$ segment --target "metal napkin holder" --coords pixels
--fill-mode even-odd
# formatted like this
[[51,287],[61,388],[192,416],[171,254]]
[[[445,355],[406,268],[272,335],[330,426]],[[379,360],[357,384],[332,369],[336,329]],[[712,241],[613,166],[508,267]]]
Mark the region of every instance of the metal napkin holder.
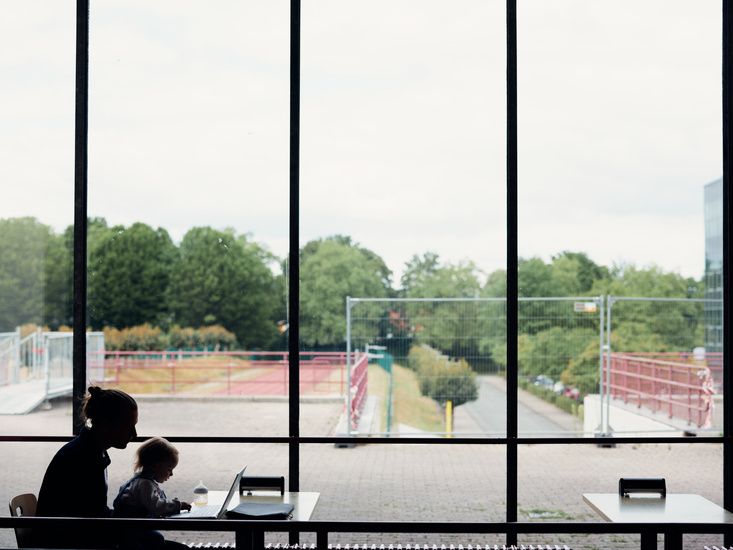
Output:
[[619,496],[624,497],[628,497],[632,494],[639,493],[644,493],[659,494],[662,498],[666,498],[666,484],[664,478],[619,478]]

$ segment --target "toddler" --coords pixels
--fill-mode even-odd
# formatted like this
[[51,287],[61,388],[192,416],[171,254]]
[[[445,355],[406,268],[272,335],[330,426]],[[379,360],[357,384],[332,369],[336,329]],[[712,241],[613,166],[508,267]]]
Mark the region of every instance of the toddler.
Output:
[[[119,493],[114,502],[113,516],[127,518],[163,517],[191,509],[191,504],[177,499],[167,499],[159,485],[170,479],[178,462],[178,451],[167,439],[156,437],[144,442],[136,451],[135,475],[120,487]],[[183,544],[165,540],[159,531],[133,531],[126,534],[121,544],[122,548],[129,550],[159,550],[175,548],[188,548]]]

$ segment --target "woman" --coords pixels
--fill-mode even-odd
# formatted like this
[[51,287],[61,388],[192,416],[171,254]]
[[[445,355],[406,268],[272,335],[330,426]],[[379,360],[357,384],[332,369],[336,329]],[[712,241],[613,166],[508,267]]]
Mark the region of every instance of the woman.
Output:
[[[82,417],[85,424],[77,437],[66,444],[57,452],[46,471],[39,494],[36,516],[45,517],[77,517],[102,518],[112,516],[107,504],[107,467],[110,463],[108,448],[124,449],[137,434],[135,427],[138,419],[138,410],[136,401],[123,391],[92,386],[85,397],[83,404]],[[36,529],[34,533],[35,546],[55,548],[113,548],[117,538],[109,530],[99,529],[74,530],[70,529]]]

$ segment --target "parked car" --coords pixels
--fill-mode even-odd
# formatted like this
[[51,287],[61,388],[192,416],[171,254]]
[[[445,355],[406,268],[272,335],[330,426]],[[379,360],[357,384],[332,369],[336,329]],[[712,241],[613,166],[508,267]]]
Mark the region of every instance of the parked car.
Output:
[[575,387],[566,387],[564,395],[572,399],[578,400],[580,396],[579,389]]
[[546,388],[552,391],[554,384],[554,380],[544,375],[538,375],[535,380],[534,384],[537,386],[541,386]]

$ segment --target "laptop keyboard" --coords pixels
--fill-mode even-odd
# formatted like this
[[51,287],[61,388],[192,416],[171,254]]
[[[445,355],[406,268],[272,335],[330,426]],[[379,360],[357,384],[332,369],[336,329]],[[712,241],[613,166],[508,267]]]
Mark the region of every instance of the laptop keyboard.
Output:
[[190,518],[205,517],[216,517],[221,507],[220,505],[194,505],[190,511],[184,516]]

